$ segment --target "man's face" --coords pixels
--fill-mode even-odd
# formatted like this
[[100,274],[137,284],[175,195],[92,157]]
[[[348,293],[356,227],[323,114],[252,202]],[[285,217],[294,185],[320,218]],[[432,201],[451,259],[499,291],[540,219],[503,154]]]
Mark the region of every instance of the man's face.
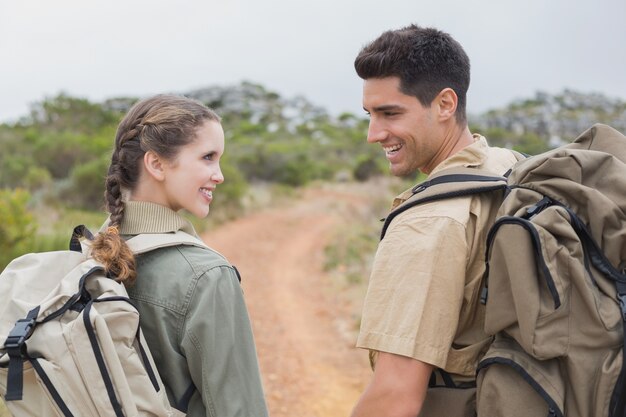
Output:
[[368,143],[380,143],[390,164],[390,172],[396,176],[405,176],[427,167],[436,157],[441,146],[442,136],[437,119],[436,106],[424,107],[415,96],[406,95],[400,91],[400,80],[397,76],[396,77],[374,78],[365,80],[363,86],[363,107],[370,116],[370,120],[367,139]]

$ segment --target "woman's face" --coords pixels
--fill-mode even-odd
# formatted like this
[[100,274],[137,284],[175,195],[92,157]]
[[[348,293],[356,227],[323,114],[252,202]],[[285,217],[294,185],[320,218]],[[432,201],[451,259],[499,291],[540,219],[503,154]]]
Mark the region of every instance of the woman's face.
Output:
[[196,137],[194,141],[182,147],[174,160],[164,163],[164,176],[163,187],[165,204],[173,210],[177,211],[184,209],[198,218],[205,218],[209,212],[209,206],[213,198],[213,192],[218,184],[222,183],[224,179],[219,163],[224,150],[224,132],[219,122],[213,121],[207,121],[196,129]]

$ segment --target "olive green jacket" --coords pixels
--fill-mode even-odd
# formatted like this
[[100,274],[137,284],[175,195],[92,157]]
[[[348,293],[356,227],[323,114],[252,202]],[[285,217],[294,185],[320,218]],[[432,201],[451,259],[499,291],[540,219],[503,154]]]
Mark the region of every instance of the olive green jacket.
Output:
[[[208,249],[183,245],[163,248],[137,256],[137,281],[128,291],[139,309],[141,326],[172,405],[186,412],[188,416],[210,416],[214,417],[253,416],[268,416],[260,375],[253,335],[237,272],[221,254]],[[196,236],[191,224],[172,210],[156,204],[141,202],[127,202],[120,233],[126,237],[142,233],[166,233],[181,230]]]

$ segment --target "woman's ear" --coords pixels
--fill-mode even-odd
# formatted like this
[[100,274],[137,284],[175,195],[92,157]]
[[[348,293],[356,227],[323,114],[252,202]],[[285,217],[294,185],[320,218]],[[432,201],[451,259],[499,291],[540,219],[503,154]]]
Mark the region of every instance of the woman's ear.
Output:
[[152,151],[148,151],[144,154],[143,161],[144,168],[149,175],[157,181],[163,181],[165,178],[165,161],[158,155]]
[[452,88],[445,88],[437,95],[436,100],[439,107],[439,115],[442,120],[447,120],[451,118],[455,117],[455,115],[458,103],[458,97],[455,92]]

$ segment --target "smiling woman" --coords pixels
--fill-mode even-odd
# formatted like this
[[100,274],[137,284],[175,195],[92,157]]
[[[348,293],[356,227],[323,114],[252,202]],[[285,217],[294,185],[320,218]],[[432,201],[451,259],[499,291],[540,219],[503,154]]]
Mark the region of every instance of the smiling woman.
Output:
[[207,217],[215,189],[225,180],[219,164],[224,151],[224,135],[219,116],[201,103],[184,97],[169,95],[160,95],[139,102],[132,107],[119,125],[106,181],[105,199],[110,216],[92,244],[92,255],[105,265],[109,274],[125,284],[140,313],[140,323],[162,379],[171,405],[190,415],[206,415],[208,407],[221,416],[243,415],[265,417],[267,413],[251,327],[237,272],[223,256],[209,248],[181,245],[162,248],[135,257],[126,243],[126,239],[141,234],[189,234],[198,239],[192,224],[176,212],[184,209],[198,218]]

